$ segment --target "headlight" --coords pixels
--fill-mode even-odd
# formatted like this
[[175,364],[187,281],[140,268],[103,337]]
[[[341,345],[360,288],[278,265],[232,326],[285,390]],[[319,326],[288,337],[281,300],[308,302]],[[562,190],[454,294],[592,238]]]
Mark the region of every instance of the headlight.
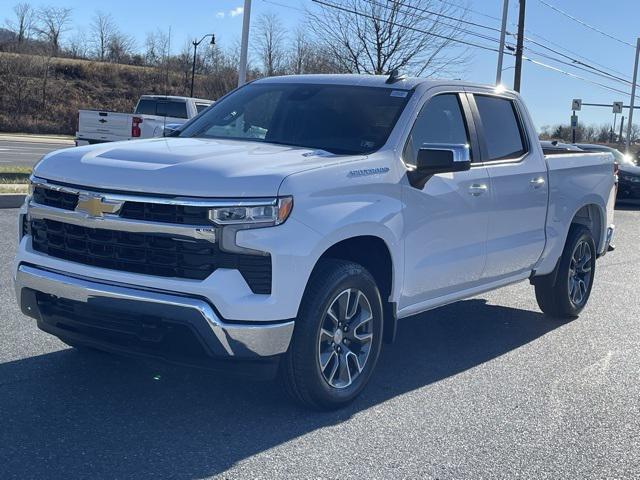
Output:
[[266,203],[263,205],[254,205],[244,206],[240,205],[236,206],[220,207],[214,208],[209,211],[209,219],[217,225],[242,225],[248,228],[279,225],[285,222],[291,212],[293,205],[293,197],[282,197]]

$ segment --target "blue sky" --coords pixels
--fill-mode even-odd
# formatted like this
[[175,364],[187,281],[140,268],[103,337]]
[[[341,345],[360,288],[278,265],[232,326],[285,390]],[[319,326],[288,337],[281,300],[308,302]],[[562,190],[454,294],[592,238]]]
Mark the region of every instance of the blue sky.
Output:
[[[107,3],[82,0],[58,0],[54,1],[30,0],[32,6],[55,4],[72,8],[74,24],[87,26],[95,10],[100,8],[111,13],[121,30],[134,36],[141,47],[146,33],[159,28],[167,30],[171,27],[173,51],[179,50],[189,38],[214,31],[221,46],[232,45],[239,40],[242,22],[242,0],[111,0]],[[594,61],[623,73],[624,77],[631,78],[633,65],[634,49],[592,31],[554,12],[537,0],[527,0],[527,27],[529,31],[576,52]],[[608,103],[622,99],[627,105],[629,97],[525,62],[522,92],[538,127],[569,120],[571,98],[582,98],[585,102]],[[619,0],[612,2],[589,0],[544,0],[603,30],[632,44],[640,33],[640,0]],[[311,4],[311,0],[272,0],[284,6],[272,4],[270,0],[252,0],[252,19],[263,12],[275,12],[292,31],[303,18],[299,10]],[[462,75],[462,79],[485,83],[493,83],[495,79],[496,53],[472,49],[472,60]],[[479,13],[470,12],[467,19],[499,28],[499,22],[480,14],[501,17],[502,0],[468,0],[469,7]],[[580,114],[580,122],[593,123],[611,122],[613,116],[609,109],[585,108]],[[513,58],[506,57],[503,81],[510,88],[513,76]],[[2,0],[0,4],[0,19],[9,18],[14,1]],[[510,22],[515,23],[517,18],[517,0],[510,0]],[[613,83],[612,86],[624,91],[630,90],[627,86]],[[558,67],[583,75],[567,66]]]

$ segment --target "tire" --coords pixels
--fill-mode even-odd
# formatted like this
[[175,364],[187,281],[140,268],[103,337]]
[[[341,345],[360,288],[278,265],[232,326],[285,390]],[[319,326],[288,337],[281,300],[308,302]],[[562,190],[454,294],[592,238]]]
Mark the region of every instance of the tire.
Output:
[[329,259],[320,261],[310,279],[303,298],[290,346],[280,364],[280,380],[289,395],[304,406],[320,410],[330,410],[340,408],[348,404],[364,389],[375,367],[381,349],[383,328],[383,311],[381,297],[375,281],[369,272],[360,265],[347,261]]
[[535,282],[535,290],[537,302],[542,311],[547,315],[555,318],[568,319],[577,317],[586,305],[590,296],[595,274],[596,258],[596,246],[591,231],[582,225],[573,224],[570,229],[563,253],[558,265],[556,273],[541,277]]

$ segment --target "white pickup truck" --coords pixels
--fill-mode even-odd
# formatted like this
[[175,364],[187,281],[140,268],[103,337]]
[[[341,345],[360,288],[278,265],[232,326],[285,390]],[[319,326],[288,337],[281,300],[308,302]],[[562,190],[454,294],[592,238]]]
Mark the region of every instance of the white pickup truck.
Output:
[[531,280],[541,309],[551,317],[576,317],[587,303],[594,281],[596,259],[607,252],[613,235],[614,165],[611,154],[581,153],[545,157],[524,104],[516,93],[468,83],[378,76],[321,75],[266,78],[251,83],[226,96],[174,137],[82,147],[50,153],[34,168],[30,194],[20,214],[20,236],[14,276],[21,311],[37,320],[39,328],[72,345],[228,370],[233,365],[248,374],[278,374],[292,397],[313,408],[337,408],[354,399],[370,379],[384,342],[392,342],[400,319],[520,281]]
[[143,95],[139,100],[132,114],[95,110],[79,110],[78,117],[78,127],[75,140],[76,146],[125,140],[152,138],[164,136],[165,126],[170,124],[174,125],[180,125],[193,118],[213,103],[209,100],[188,97],[157,95]]

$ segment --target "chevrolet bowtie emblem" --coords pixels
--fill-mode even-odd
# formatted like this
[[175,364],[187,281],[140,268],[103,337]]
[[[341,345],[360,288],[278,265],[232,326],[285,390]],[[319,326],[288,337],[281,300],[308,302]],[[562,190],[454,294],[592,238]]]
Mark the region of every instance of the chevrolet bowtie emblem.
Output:
[[90,217],[102,217],[106,214],[113,214],[118,213],[122,206],[123,202],[106,199],[100,195],[80,194],[75,211],[78,212],[83,213]]

